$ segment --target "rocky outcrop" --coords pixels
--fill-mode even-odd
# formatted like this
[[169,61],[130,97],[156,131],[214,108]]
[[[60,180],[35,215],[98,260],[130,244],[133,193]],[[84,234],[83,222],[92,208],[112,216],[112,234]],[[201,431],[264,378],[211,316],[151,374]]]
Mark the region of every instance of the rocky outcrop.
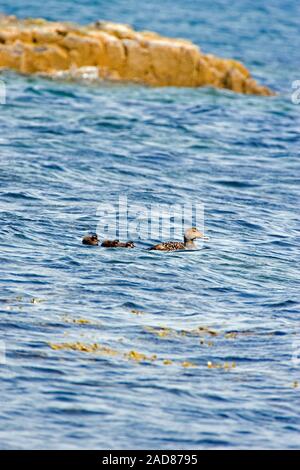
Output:
[[236,60],[219,58],[209,54],[205,54],[195,45],[187,40],[167,38],[151,32],[137,32],[126,25],[102,22],[84,26],[63,22],[50,22],[40,19],[19,20],[14,17],[1,16],[0,21],[0,67],[12,69],[25,74],[39,73],[62,76],[69,72],[76,73],[79,69],[91,71],[100,78],[140,83],[152,86],[166,86],[191,87],[210,86],[229,89],[241,93],[263,95],[273,94],[268,88],[260,85],[253,79],[245,66]]

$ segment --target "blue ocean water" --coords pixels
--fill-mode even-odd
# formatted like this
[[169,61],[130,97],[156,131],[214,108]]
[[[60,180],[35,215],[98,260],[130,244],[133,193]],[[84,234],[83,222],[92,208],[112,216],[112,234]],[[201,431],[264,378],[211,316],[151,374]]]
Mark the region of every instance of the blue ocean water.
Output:
[[[178,449],[201,448],[299,448],[300,355],[299,242],[299,151],[300,107],[291,102],[292,81],[299,78],[299,1],[274,0],[271,5],[261,1],[156,1],[47,1],[47,7],[39,1],[1,0],[0,9],[6,13],[85,23],[100,19],[131,23],[135,28],[154,30],[166,35],[190,38],[208,52],[242,60],[260,81],[279,91],[275,98],[247,96],[209,89],[156,89],[127,85],[65,83],[7,73],[0,78],[7,84],[7,105],[0,105],[0,271],[0,381],[1,385],[0,442],[1,449],[21,448]],[[206,249],[190,254],[145,254],[143,242],[135,250],[121,251],[81,246],[81,236],[96,227],[98,204],[114,201],[121,192],[134,201],[170,203],[205,203],[205,232],[211,237]],[[77,342],[98,343],[119,353],[112,355],[50,349],[49,343]],[[158,359],[138,362],[126,358],[126,353],[133,350]],[[211,365],[236,364],[233,369],[207,367]],[[183,367],[182,362],[191,363],[194,367]],[[200,335],[192,334],[200,326]]]

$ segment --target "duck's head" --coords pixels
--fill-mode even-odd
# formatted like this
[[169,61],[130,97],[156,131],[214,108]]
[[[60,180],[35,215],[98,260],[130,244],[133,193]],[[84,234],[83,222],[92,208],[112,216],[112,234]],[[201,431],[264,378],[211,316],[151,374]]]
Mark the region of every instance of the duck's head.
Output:
[[208,237],[204,236],[205,235],[196,228],[197,227],[193,227],[188,229],[187,229],[184,234],[184,240],[187,242],[192,241],[196,239],[208,240]]
[[99,243],[99,239],[97,234],[95,233],[90,233],[83,238],[82,243],[88,245],[98,245]]

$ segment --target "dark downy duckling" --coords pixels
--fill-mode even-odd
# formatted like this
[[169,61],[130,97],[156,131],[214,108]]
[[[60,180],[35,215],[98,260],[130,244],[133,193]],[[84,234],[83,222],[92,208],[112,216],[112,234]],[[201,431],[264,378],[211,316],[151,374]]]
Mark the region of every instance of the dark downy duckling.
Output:
[[111,248],[134,248],[135,246],[133,242],[131,241],[125,242],[121,242],[118,240],[104,240],[101,245],[102,247]]
[[186,250],[194,250],[198,248],[194,241],[198,238],[199,239],[208,240],[208,237],[206,237],[195,227],[186,230],[184,234],[184,242],[177,242],[173,241],[165,242],[160,243],[148,249],[150,250],[167,251]]
[[99,239],[97,234],[96,233],[92,233],[92,234],[87,235],[83,237],[82,242],[82,244],[87,245],[92,245],[94,246],[99,245]]

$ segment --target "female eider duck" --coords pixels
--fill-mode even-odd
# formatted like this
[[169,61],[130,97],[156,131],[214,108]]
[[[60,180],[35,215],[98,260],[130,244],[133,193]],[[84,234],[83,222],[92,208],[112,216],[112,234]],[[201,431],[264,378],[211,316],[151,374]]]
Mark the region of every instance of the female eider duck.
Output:
[[195,226],[186,230],[184,234],[184,242],[174,242],[176,241],[163,242],[149,248],[149,250],[167,251],[186,250],[194,250],[198,248],[194,241],[198,238],[199,239],[208,240],[208,237],[205,237]]
[[102,247],[111,248],[134,248],[135,246],[133,242],[131,241],[125,242],[121,242],[118,240],[104,240],[101,245]]
[[99,239],[97,234],[96,233],[92,233],[83,237],[82,242],[82,244],[87,245],[91,245],[96,246],[94,245],[99,245]]

